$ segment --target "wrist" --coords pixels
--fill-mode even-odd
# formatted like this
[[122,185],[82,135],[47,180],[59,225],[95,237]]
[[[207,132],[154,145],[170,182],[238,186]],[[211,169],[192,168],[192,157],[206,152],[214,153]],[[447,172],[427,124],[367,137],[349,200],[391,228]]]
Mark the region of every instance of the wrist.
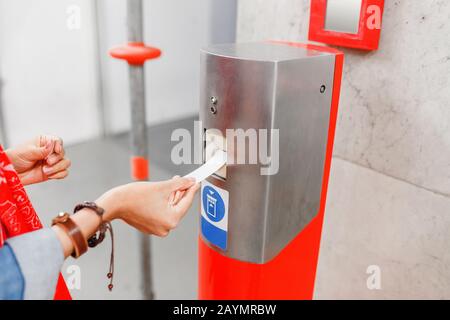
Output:
[[120,217],[120,213],[121,213],[123,209],[122,207],[124,202],[122,198],[122,194],[120,191],[121,187],[117,187],[108,191],[95,201],[97,205],[105,210],[103,216],[103,220],[109,222],[116,219]]
[[53,225],[52,228],[60,242],[64,255],[65,258],[71,255],[74,249],[74,247],[72,241],[68,235],[66,231],[65,231],[58,225]]

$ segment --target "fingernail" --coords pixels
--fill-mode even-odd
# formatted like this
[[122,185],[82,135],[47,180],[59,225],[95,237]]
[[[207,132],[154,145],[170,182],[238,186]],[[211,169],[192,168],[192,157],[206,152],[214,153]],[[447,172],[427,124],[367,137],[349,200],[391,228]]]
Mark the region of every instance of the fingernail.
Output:
[[194,183],[196,182],[196,178],[192,177],[190,177],[187,179],[191,182],[195,182]]
[[44,174],[48,175],[48,174],[52,172],[52,168],[48,167],[49,166],[44,166],[43,169]]

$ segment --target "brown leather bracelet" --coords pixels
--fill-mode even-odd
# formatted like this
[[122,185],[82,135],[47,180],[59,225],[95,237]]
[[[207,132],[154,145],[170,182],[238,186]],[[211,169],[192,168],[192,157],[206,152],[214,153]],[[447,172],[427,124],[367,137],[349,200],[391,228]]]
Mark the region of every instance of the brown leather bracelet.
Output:
[[104,209],[100,207],[94,202],[89,202],[85,201],[74,208],[74,213],[75,213],[83,209],[89,209],[95,212],[100,218],[101,222],[98,229],[96,233],[91,236],[87,241],[87,243],[90,248],[94,248],[104,240],[107,231],[111,232],[110,233],[111,239],[111,250],[109,272],[107,273],[107,277],[110,281],[108,288],[111,291],[113,288],[114,266],[114,235],[111,223],[107,221],[103,221],[103,215],[105,211]]
[[78,226],[74,223],[69,214],[65,212],[61,212],[59,215],[52,220],[52,225],[59,225],[64,229],[71,240],[74,247],[74,250],[71,255],[75,258],[79,257],[87,251],[88,247],[87,242]]
[[95,202],[86,201],[84,202],[79,204],[75,206],[74,210],[74,214],[75,213],[83,209],[89,209],[93,211],[102,219],[105,211],[104,209],[98,206],[97,205]]

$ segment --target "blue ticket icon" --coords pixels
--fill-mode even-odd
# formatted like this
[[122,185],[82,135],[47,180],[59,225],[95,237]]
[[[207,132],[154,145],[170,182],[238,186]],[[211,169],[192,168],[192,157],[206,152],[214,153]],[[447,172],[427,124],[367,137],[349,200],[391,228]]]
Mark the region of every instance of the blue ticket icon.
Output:
[[210,219],[214,222],[218,222],[224,218],[225,212],[225,205],[223,200],[218,191],[213,188],[209,186],[205,186],[203,189],[202,195],[203,207],[206,208],[206,213]]
[[217,216],[217,199],[210,195],[211,194],[206,194],[207,200],[207,212],[212,218],[216,218]]
[[[202,185],[202,194],[201,230],[203,237],[209,241],[212,244],[224,250],[227,248],[227,231],[228,227],[226,218],[227,212],[228,192],[217,187],[209,183],[204,182]],[[225,196],[225,201],[223,197],[223,196]]]

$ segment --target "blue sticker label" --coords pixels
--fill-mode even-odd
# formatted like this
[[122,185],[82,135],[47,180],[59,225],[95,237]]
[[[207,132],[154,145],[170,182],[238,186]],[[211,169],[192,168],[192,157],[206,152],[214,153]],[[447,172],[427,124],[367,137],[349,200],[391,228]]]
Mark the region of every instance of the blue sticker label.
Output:
[[205,186],[203,189],[202,196],[203,205],[209,218],[214,222],[220,222],[224,217],[225,213],[225,209],[224,202],[220,195],[218,191],[213,188],[209,186]]
[[203,236],[212,244],[224,250],[227,248],[228,213],[228,192],[211,184],[205,180],[202,184],[201,216],[201,231]]
[[215,226],[202,216],[201,219],[201,230],[204,237],[205,238],[212,244],[222,249],[223,250],[225,250],[227,246],[227,232]]

